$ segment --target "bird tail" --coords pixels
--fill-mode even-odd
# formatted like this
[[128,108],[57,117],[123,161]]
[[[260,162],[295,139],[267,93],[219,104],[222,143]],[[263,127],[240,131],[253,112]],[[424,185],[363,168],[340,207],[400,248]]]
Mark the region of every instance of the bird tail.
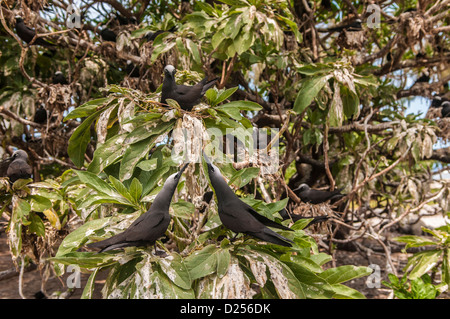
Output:
[[305,228],[315,224],[327,221],[329,218],[329,216],[323,215],[325,216],[307,217],[293,214],[292,217],[291,215],[293,221],[295,222],[301,219],[306,219],[313,218],[313,220],[306,225]]
[[251,233],[249,232],[248,234],[265,241],[286,247],[292,247],[293,241],[282,236],[268,228],[264,228],[261,232],[255,233]]
[[203,80],[205,83],[202,89],[202,90],[201,94],[204,95],[208,89],[212,87],[219,78],[218,77],[214,79],[209,81],[208,78],[206,78]]

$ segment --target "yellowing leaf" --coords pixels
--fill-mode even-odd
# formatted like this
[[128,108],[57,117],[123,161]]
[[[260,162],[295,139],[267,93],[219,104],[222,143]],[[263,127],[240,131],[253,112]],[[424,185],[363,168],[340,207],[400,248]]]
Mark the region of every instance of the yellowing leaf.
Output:
[[59,230],[61,229],[61,224],[59,218],[59,216],[52,210],[54,209],[46,209],[48,210],[44,210],[43,213],[47,218],[52,226],[56,229]]

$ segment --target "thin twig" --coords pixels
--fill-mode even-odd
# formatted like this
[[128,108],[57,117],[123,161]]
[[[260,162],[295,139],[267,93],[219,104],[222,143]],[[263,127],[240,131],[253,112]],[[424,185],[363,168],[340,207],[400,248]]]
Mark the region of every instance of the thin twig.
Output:
[[335,183],[334,179],[330,170],[328,156],[329,145],[328,141],[328,137],[329,123],[327,118],[324,129],[323,148],[324,155],[325,171],[330,183],[330,191],[334,191]]

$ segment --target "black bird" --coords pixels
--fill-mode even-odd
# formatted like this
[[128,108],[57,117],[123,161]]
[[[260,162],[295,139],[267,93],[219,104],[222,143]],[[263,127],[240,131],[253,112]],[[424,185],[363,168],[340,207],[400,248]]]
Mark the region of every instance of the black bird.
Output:
[[424,73],[414,82],[417,83],[428,83],[430,80],[430,76],[428,74]]
[[47,120],[47,112],[42,106],[37,109],[36,108],[35,114],[33,120],[35,123],[42,124],[46,122]]
[[207,207],[210,203],[214,194],[212,191],[208,191],[207,193],[206,191],[202,198],[202,200],[204,203],[204,204],[199,210],[200,213],[203,213],[206,209]]
[[107,28],[104,29],[100,31],[100,35],[104,41],[107,41],[116,42],[117,36],[115,32]]
[[321,32],[340,32],[344,30],[350,31],[352,32],[357,31],[361,31],[362,29],[362,20],[358,18],[352,21],[352,22],[339,26],[328,28],[325,30],[318,30]]
[[32,170],[31,166],[27,163],[28,155],[25,151],[21,150],[16,150],[10,158],[6,159],[6,161],[10,161],[10,163],[7,170],[7,174],[6,174],[9,179],[12,184],[19,179],[26,179],[31,178],[32,174]]
[[158,30],[154,32],[150,32],[146,33],[144,37],[147,41],[147,42],[152,41],[154,41],[157,36],[163,33],[168,32],[175,32],[177,30],[177,26],[173,26],[171,29],[167,30]]
[[130,59],[129,61],[128,59],[127,64],[125,71],[129,77],[135,77],[135,78],[140,76],[140,72],[139,67],[135,66]]
[[150,246],[154,244],[156,240],[164,235],[169,225],[170,221],[169,209],[172,198],[181,176],[183,172],[189,164],[189,162],[182,167],[180,171],[169,176],[165,182],[163,187],[154,200],[149,210],[137,218],[125,231],[107,239],[87,245],[88,248],[98,249],[102,252],[130,246]]
[[325,191],[312,189],[306,184],[301,184],[299,187],[293,190],[296,195],[305,203],[317,204],[325,202],[329,200],[332,202],[338,200],[346,195],[341,194],[339,190],[335,190],[331,192],[329,191]]
[[204,156],[208,169],[208,174],[216,195],[218,204],[218,211],[220,219],[223,225],[237,234],[244,233],[265,241],[287,247],[291,247],[293,242],[270,229],[267,227],[272,227],[292,231],[291,229],[267,218],[259,214],[250,206],[242,201],[238,197],[228,185],[221,174],[219,169],[209,161],[205,154]]
[[282,210],[278,212],[283,219],[283,220],[292,219],[293,223],[301,219],[306,219],[313,218],[313,220],[308,223],[305,227],[306,228],[310,226],[318,223],[323,222],[329,219],[329,216],[324,215],[322,216],[318,216],[312,217],[302,216],[297,214],[293,214],[289,215],[286,209],[284,207]]
[[[36,35],[36,31],[33,29],[26,26],[23,20],[20,16],[16,16],[16,22],[15,26],[17,33],[18,36],[24,41],[28,44],[31,42]],[[31,44],[39,45],[43,46],[47,48],[54,48],[54,44],[48,42],[39,36],[38,38],[35,38],[35,41]]]
[[432,100],[431,106],[429,106],[433,108],[437,108],[441,107],[444,102],[446,102],[450,101],[447,97],[438,95],[435,95]]
[[438,96],[440,95],[435,95],[432,100],[431,106],[429,107],[436,108],[437,108],[441,106],[442,102],[443,102],[442,97]]
[[60,84],[64,85],[68,84],[68,83],[65,77],[61,71],[56,71],[52,79],[52,83],[55,84]]
[[446,101],[441,104],[442,108],[441,113],[442,113],[442,117],[450,117],[450,102],[448,101]]
[[171,65],[167,65],[164,69],[164,77],[161,96],[161,103],[167,104],[165,99],[172,99],[177,101],[181,108],[184,110],[190,111],[195,105],[199,104],[206,91],[214,85],[218,78],[208,81],[208,78],[206,77],[198,83],[192,86],[181,85],[177,85],[175,81],[175,75],[176,71],[175,67]]
[[137,19],[134,17],[133,16],[129,18],[125,17],[118,13],[114,14],[113,13],[114,19],[119,25],[121,25],[138,24]]

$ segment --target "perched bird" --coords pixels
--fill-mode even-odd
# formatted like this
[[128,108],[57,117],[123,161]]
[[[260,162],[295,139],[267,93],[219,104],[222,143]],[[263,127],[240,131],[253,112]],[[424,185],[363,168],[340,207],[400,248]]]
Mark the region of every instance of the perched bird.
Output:
[[140,76],[140,72],[139,67],[135,66],[130,59],[129,61],[128,59],[127,64],[125,71],[129,77],[135,77],[135,78]]
[[65,77],[61,71],[56,71],[52,79],[52,83],[55,84],[60,84],[64,85],[68,84],[68,83]]
[[28,155],[25,151],[21,150],[16,150],[10,158],[6,160],[11,162],[8,167],[6,175],[10,180],[11,183],[13,183],[19,179],[26,179],[31,178],[32,174],[32,170],[31,166],[27,163]]
[[158,35],[159,35],[166,32],[174,32],[177,30],[177,26],[173,26],[171,29],[167,30],[158,30],[154,32],[149,32],[145,34],[144,38],[145,38],[147,42],[152,41],[154,41]]
[[138,24],[138,22],[136,18],[132,16],[129,18],[125,17],[118,13],[114,13],[116,14],[113,14],[113,19],[120,25]]
[[169,226],[170,220],[169,209],[172,198],[181,176],[189,163],[186,163],[177,174],[175,173],[168,177],[163,186],[163,187],[154,200],[149,210],[140,216],[123,232],[104,240],[87,245],[88,248],[98,249],[102,252],[130,246],[148,246],[153,245],[157,239],[163,236]]
[[115,32],[107,28],[106,28],[102,30],[101,29],[100,34],[101,38],[105,41],[107,41],[116,42],[117,36]]
[[46,122],[47,120],[47,112],[41,105],[37,110],[36,108],[35,114],[33,120],[36,123],[41,124]]
[[443,107],[442,106],[442,105],[445,101],[446,102],[450,101],[447,96],[435,95],[432,100],[432,102],[430,107],[435,108]]
[[176,71],[175,67],[171,65],[167,65],[164,69],[164,77],[161,96],[161,103],[167,104],[166,101],[168,99],[172,99],[178,102],[178,103],[183,110],[191,111],[194,106],[198,104],[208,89],[214,85],[218,78],[208,81],[207,77],[198,83],[192,86],[181,85],[177,85],[175,81],[175,75]]
[[210,162],[206,155],[204,155],[208,168],[208,174],[213,188],[217,197],[219,218],[224,226],[236,233],[236,237],[240,233],[244,233],[265,241],[287,247],[291,247],[293,242],[270,229],[267,227],[272,227],[292,231],[291,229],[267,218],[259,214],[250,206],[242,201],[238,197],[228,185],[218,168]]
[[441,113],[442,113],[442,117],[450,117],[450,102],[448,101],[446,101],[441,104],[442,108]]
[[318,223],[327,221],[330,217],[325,215],[321,216],[311,217],[303,216],[296,214],[289,215],[286,209],[284,207],[282,210],[278,212],[283,219],[283,220],[292,219],[293,223],[301,219],[306,219],[313,218],[313,220],[308,223],[305,227],[306,228],[310,226]]
[[297,188],[292,191],[304,202],[307,203],[317,204],[325,202],[329,200],[332,202],[338,200],[346,195],[341,194],[339,190],[335,190],[331,192],[329,191],[325,191],[312,189],[306,184],[302,184]]
[[441,106],[442,102],[443,102],[441,97],[439,95],[435,95],[432,100],[431,106],[429,107],[436,108],[437,108]]
[[34,41],[32,44],[39,45],[43,46],[47,48],[53,48],[55,45],[51,43],[47,42],[47,41],[40,37],[34,38],[36,35],[36,31],[33,29],[26,26],[23,20],[20,16],[15,16],[16,22],[15,26],[17,34],[20,38],[28,44],[35,38]]

